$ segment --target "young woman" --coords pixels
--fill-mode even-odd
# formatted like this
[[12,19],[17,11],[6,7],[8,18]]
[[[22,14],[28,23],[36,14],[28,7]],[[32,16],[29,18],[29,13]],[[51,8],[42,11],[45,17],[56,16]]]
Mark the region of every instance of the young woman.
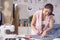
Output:
[[33,16],[31,24],[32,32],[31,31],[32,35],[37,35],[35,34],[40,35],[41,38],[42,36],[42,38],[46,36],[48,32],[50,32],[53,28],[53,18],[54,14],[52,13],[53,11],[53,5],[49,3],[50,4],[46,4],[43,9],[35,12]]

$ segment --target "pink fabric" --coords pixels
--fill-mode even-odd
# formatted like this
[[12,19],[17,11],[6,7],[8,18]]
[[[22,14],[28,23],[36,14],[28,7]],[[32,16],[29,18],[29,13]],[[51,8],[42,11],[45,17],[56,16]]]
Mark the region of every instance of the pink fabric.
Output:
[[[42,10],[40,10],[35,13],[37,19],[36,22],[36,26],[37,30],[41,33],[43,29],[42,28]],[[50,17],[48,16],[46,16],[46,22],[45,26],[46,28],[49,22]]]

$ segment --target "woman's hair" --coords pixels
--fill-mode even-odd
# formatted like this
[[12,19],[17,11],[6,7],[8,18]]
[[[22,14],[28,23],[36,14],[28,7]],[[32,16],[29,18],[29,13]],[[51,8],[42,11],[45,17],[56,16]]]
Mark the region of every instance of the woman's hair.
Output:
[[49,15],[55,15],[52,13],[53,11],[53,5],[49,3],[45,5],[44,8],[47,8],[51,10],[51,12]]

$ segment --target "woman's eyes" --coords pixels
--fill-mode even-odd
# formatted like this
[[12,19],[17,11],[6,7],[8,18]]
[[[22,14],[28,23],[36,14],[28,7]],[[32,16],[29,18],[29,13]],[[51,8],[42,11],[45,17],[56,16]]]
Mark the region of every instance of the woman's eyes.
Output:
[[49,13],[51,12],[48,11],[44,11]]

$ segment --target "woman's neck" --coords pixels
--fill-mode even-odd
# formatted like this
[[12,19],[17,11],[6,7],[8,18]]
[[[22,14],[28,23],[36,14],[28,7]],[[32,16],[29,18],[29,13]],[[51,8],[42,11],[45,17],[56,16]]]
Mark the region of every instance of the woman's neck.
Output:
[[42,15],[45,16],[46,16],[44,12],[43,14],[43,8],[42,11]]
[[42,20],[45,20],[46,17],[45,12],[44,14],[42,9]]

